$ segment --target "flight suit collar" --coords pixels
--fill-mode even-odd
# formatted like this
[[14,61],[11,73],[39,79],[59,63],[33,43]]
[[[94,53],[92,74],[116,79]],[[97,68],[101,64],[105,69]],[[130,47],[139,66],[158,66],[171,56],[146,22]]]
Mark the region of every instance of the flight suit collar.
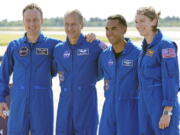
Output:
[[125,38],[126,42],[127,42],[123,51],[123,55],[125,55],[129,53],[132,47],[132,43],[130,39],[129,38]]
[[147,50],[147,49],[151,48],[157,44],[158,44],[162,37],[162,33],[158,28],[158,30],[153,39],[153,40],[149,46],[144,38],[143,42],[142,47],[143,50]]
[[71,47],[69,48],[73,48],[81,46],[85,40],[85,36],[82,34],[80,34],[79,38],[76,44],[75,45],[71,45],[70,40],[69,42],[68,36],[66,39],[66,43]]
[[[125,38],[126,42],[127,42],[124,49],[122,53],[122,56],[128,54],[130,51],[132,47],[132,43],[130,39],[129,38]],[[110,51],[113,55],[114,51],[113,53],[113,47],[112,46],[110,47]]]
[[[34,44],[38,43],[42,43],[40,42],[44,41],[45,37],[41,32],[39,36],[39,37],[36,43]],[[23,38],[22,39],[23,42],[28,43],[29,43],[27,37],[27,33],[25,33]]]

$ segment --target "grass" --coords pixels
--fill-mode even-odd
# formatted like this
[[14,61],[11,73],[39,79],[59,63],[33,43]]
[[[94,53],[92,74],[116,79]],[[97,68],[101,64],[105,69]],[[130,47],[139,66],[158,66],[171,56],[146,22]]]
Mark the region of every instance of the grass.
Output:
[[[23,36],[22,34],[0,34],[0,46],[4,46],[8,45],[9,42],[13,40],[17,39]],[[63,41],[64,39],[65,41],[65,36],[59,35],[45,35],[52,38],[54,38],[59,39]]]
[[21,34],[0,34],[0,46],[6,46],[9,42],[22,36]]
[[[22,34],[0,34],[0,46],[4,46],[8,45],[9,42],[13,40],[17,39],[23,36]],[[58,39],[60,40],[63,41],[66,39],[66,36],[64,35],[49,34],[45,36]],[[97,36],[97,40],[98,39],[106,43],[108,43],[108,39],[104,36]],[[140,38],[136,37],[134,37],[130,38],[134,41],[136,41],[140,40]]]
[[[4,46],[8,45],[9,42],[13,40],[17,39],[23,36],[22,34],[1,34],[0,32],[0,46]],[[66,38],[66,36],[64,35],[50,34],[48,34],[45,36],[58,39],[62,41],[64,41]],[[107,38],[103,36],[97,36],[97,40],[98,39],[104,42],[108,42]]]

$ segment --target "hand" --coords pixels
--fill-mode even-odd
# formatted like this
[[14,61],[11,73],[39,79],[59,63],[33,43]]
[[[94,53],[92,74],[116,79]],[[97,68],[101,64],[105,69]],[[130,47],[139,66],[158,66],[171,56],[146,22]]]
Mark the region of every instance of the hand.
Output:
[[169,127],[170,122],[171,118],[171,116],[169,115],[162,115],[159,122],[159,128],[163,130],[164,129],[168,127]]
[[95,40],[96,40],[96,35],[93,33],[87,33],[89,34],[85,35],[86,39],[86,41],[91,43],[92,42]]
[[1,102],[0,105],[0,117],[4,118],[4,120],[7,116],[8,115],[4,114],[4,111],[8,111],[9,110],[7,104],[5,102]]

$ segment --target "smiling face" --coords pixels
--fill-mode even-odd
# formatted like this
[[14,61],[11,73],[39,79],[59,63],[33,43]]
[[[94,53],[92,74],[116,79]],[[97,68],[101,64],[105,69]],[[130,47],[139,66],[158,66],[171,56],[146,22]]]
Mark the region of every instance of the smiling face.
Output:
[[153,32],[154,31],[154,27],[155,27],[157,23],[157,19],[151,19],[144,15],[138,14],[137,14],[135,18],[136,27],[138,31],[140,34],[141,35],[145,37],[149,35],[148,34]]
[[79,17],[78,14],[72,13],[71,14],[67,14],[64,18],[64,23],[65,31],[70,41],[71,40],[78,40],[79,37],[81,33],[81,29],[83,28],[83,23]]
[[41,27],[43,23],[43,19],[41,13],[36,9],[27,9],[23,14],[23,21],[25,29],[27,33],[27,35],[36,36],[40,33]]
[[120,25],[119,21],[116,19],[112,19],[114,20],[108,20],[106,24],[106,35],[109,41],[112,45],[117,45],[120,41],[124,40],[124,35],[126,31],[126,28],[124,26]]

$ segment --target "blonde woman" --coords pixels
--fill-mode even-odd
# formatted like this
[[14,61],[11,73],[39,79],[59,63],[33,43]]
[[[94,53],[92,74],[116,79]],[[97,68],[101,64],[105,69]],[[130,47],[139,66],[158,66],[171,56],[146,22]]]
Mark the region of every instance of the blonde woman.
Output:
[[172,41],[163,35],[160,29],[157,28],[160,13],[157,13],[154,8],[150,7],[144,7],[138,9],[135,17],[136,27],[140,34],[144,39],[142,43],[142,51],[140,55],[138,66],[138,72],[140,84],[140,93],[139,108],[140,130],[140,135],[179,135],[178,123],[179,121],[179,111],[178,113],[179,108],[177,95],[179,86],[179,75],[177,55],[177,45]]

